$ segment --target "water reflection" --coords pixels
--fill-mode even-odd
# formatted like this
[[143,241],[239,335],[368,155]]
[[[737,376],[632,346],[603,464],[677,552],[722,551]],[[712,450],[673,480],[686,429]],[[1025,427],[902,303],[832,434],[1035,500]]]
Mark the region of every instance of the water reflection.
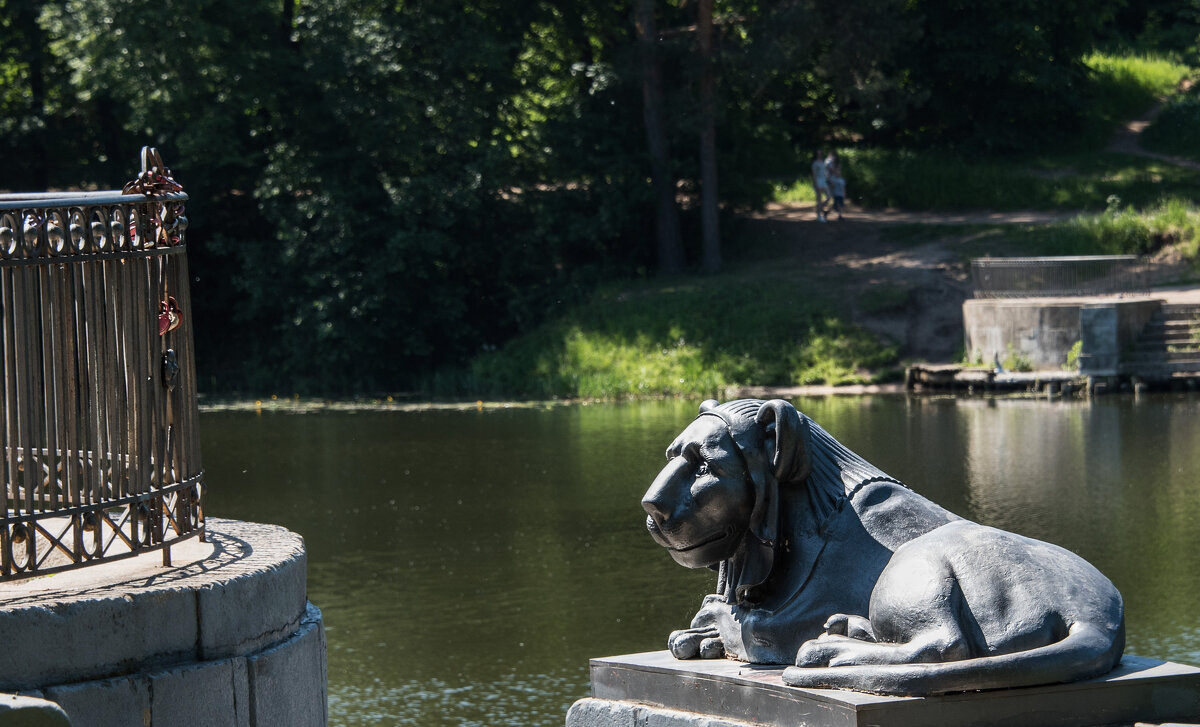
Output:
[[[713,574],[680,568],[644,533],[639,497],[662,462],[662,450],[695,412],[696,401],[476,412],[285,414],[205,414],[201,419],[211,514],[283,524],[304,535],[309,549],[309,597],[323,609],[328,629],[331,725],[560,725],[567,706],[586,691],[588,657],[661,648],[670,629],[683,626],[710,585]],[[1200,560],[1194,546],[1200,535],[1200,430],[1193,425],[1197,404],[1184,398],[1102,399],[1093,404],[872,397],[800,400],[796,404],[851,447],[922,493],[966,517],[1059,543],[1085,556],[1113,578],[1127,598],[1130,652],[1200,663],[1200,634],[1193,595],[1200,590]]]

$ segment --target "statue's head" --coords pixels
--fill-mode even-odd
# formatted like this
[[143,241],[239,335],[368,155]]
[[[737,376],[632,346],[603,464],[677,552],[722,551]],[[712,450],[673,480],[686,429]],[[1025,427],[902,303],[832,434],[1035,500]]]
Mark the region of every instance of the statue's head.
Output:
[[668,549],[675,561],[689,567],[711,567],[740,554],[769,559],[777,537],[780,484],[805,481],[810,471],[805,421],[792,405],[784,401],[739,400],[720,404],[712,400],[702,403],[699,414],[666,449],[668,462],[643,497],[642,504],[647,513],[647,527],[656,541]]

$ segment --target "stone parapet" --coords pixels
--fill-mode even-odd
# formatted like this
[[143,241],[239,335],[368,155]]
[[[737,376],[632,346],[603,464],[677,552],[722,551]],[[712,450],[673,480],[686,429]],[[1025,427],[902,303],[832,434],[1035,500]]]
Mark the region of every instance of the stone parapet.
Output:
[[63,706],[75,727],[129,724],[157,727],[180,725],[323,725],[327,722],[325,643],[320,611],[307,602],[303,538],[281,527],[208,518],[208,543],[190,541],[171,550],[175,567],[163,567],[158,553],[37,579],[0,584],[0,690],[35,693]]

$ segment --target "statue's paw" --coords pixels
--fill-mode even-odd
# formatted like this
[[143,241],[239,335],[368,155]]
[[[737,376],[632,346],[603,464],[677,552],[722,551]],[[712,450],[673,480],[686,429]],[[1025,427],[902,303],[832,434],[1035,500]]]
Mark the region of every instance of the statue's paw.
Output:
[[823,626],[826,634],[830,634],[847,635],[847,626],[851,616],[847,614],[836,613],[829,617]]
[[796,666],[803,667],[816,667],[829,666],[831,661],[839,656],[843,652],[842,645],[848,638],[840,635],[823,634],[817,638],[804,642],[798,650],[795,662]]
[[722,640],[718,637],[704,639],[701,643],[699,651],[701,659],[716,659],[725,657],[725,652]]
[[678,659],[707,658],[721,658],[724,654],[723,643],[716,628],[704,627],[678,630],[671,633],[668,642],[668,648],[674,657]]
[[832,616],[824,623],[825,634],[846,636],[853,639],[868,641],[875,641],[872,625],[869,620],[864,617],[839,613]]

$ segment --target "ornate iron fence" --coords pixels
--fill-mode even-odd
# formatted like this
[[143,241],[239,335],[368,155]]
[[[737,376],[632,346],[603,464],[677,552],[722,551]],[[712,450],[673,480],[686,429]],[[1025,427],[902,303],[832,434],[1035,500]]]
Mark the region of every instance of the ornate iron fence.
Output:
[[990,298],[1057,296],[1083,296],[1100,294],[1146,292],[1159,276],[1159,267],[1134,255],[982,258],[972,260],[972,279],[976,298]]
[[185,236],[184,194],[153,149],[144,149],[141,174],[123,190],[79,193],[0,194],[0,433],[5,441],[0,476],[8,506],[0,528],[0,580],[28,577],[162,549],[164,564],[170,564],[170,545],[204,533],[203,480],[197,429],[197,412]]

